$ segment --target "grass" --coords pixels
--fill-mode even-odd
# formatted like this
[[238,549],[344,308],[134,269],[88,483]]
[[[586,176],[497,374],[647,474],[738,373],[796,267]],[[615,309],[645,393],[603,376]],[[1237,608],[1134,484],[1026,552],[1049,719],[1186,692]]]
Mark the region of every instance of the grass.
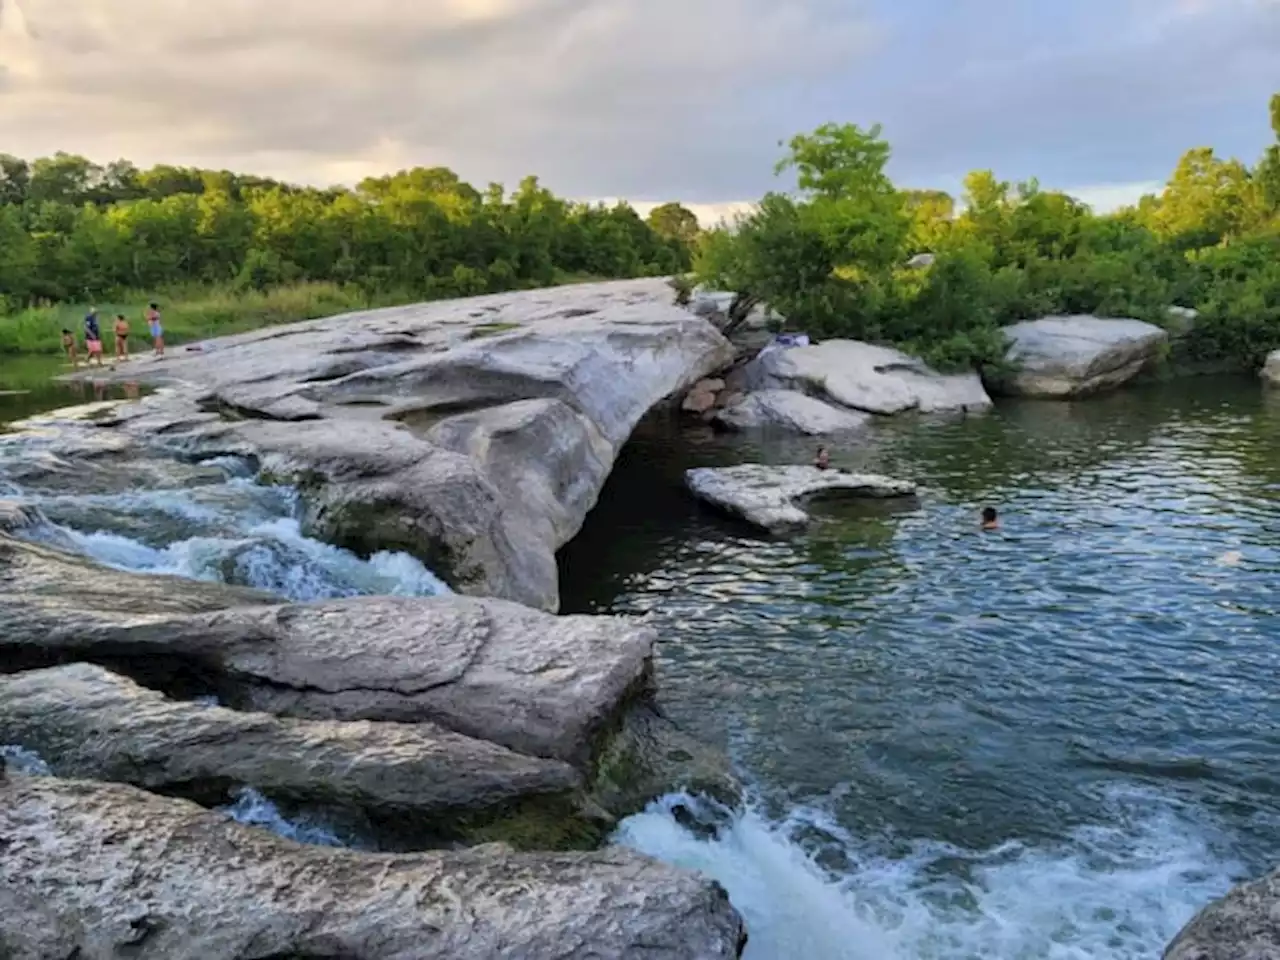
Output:
[[[238,290],[222,287],[187,287],[161,293],[135,293],[117,301],[95,303],[107,348],[111,350],[111,330],[116,314],[123,313],[131,324],[132,338],[143,344],[148,340],[144,314],[149,302],[157,302],[161,307],[166,343],[178,344],[379,306],[410,302],[417,298],[409,294],[379,296],[372,302],[359,290],[330,283],[303,283],[264,291]],[[27,354],[57,354],[61,352],[61,330],[66,327],[82,338],[84,317],[91,304],[62,304],[31,308],[0,317],[0,355]]]

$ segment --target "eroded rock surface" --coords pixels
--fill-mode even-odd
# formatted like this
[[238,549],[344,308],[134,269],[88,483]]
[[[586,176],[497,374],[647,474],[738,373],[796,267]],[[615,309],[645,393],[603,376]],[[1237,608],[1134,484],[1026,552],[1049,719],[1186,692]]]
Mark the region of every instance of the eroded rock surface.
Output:
[[10,669],[77,659],[116,665],[146,677],[176,663],[203,677],[231,706],[311,719],[425,721],[527,754],[581,763],[591,754],[594,737],[630,698],[648,690],[655,633],[648,626],[613,617],[557,617],[507,601],[451,596],[428,598],[372,597],[280,606],[265,595],[237,588],[108,570],[86,560],[0,535],[0,662]]
[[1209,905],[1187,924],[1163,954],[1164,960],[1280,960],[1280,871],[1259,880],[1236,887],[1223,898]]
[[371,854],[298,845],[178,800],[158,798],[127,786],[11,776],[0,785],[0,955],[13,960],[137,958],[141,960],[240,960],[247,958],[341,957],[350,960],[479,960],[506,956],[537,960],[587,960],[602,957],[653,960],[714,960],[739,956],[745,940],[743,925],[721,888],[713,882],[617,848],[584,854],[516,854],[497,844],[459,852],[404,855]]
[[307,530],[356,551],[403,550],[415,554],[458,591],[504,597],[554,611],[558,603],[555,552],[577,532],[609,473],[617,453],[643,415],[733,360],[733,348],[708,321],[675,304],[665,280],[656,279],[576,286],[397,308],[324,319],[208,342],[198,351],[173,350],[165,359],[132,361],[111,376],[169,383],[171,388],[127,407],[95,411],[97,430],[111,436],[200,456],[229,453],[254,457],[269,473],[300,483],[308,500]]
[[909,482],[871,474],[856,474],[834,469],[821,470],[810,466],[774,466],[748,464],[725,468],[700,468],[686,471],[686,484],[696,497],[773,534],[784,534],[805,527],[812,519],[800,505],[819,496],[826,497],[885,499],[912,496],[917,487]]
[[1025,321],[1003,329],[1010,343],[1008,358],[1014,369],[1010,375],[993,378],[990,384],[994,390],[1011,395],[1050,399],[1070,399],[1103,392],[1120,386],[1132,379],[1157,358],[1169,342],[1169,334],[1159,327],[1134,319],[1113,319],[1088,316],[1068,316]]
[[[35,751],[60,776],[130,783],[154,792],[191,798],[211,807],[226,802],[237,789],[251,786],[278,803],[352,814],[398,836],[425,842],[466,839],[469,831],[496,830],[520,800],[541,805],[565,820],[580,818],[573,796],[583,784],[580,775],[567,763],[527,756],[488,742],[456,734],[429,723],[330,722],[283,719],[263,713],[246,713],[194,702],[175,701],[97,666],[84,663],[0,677],[0,741]],[[585,836],[594,832],[582,823],[578,831]]]
[[773,429],[813,436],[833,435],[863,429],[870,421],[870,416],[825,402],[793,390],[764,390],[743,395],[715,414],[713,423],[727,430],[742,431],[757,429]]
[[748,372],[751,390],[794,390],[836,406],[872,414],[891,415],[914,411],[929,413],[954,410],[983,411],[992,405],[977,374],[942,375],[928,367],[923,361],[892,349],[858,341],[829,340],[815,346],[766,349],[752,364]]

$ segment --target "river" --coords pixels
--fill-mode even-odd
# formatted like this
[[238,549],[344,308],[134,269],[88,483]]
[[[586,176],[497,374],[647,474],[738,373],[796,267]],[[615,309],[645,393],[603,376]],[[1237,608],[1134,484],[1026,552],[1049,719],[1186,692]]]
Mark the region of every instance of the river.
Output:
[[[631,443],[582,535],[563,557],[566,610],[651,614],[661,633],[659,688],[671,716],[707,740],[726,744],[754,792],[754,808],[715,842],[684,832],[660,806],[626,824],[623,840],[641,850],[715,875],[749,920],[751,959],[809,957],[872,960],[1156,957],[1187,918],[1234,882],[1280,863],[1280,795],[1277,667],[1280,663],[1280,396],[1267,396],[1254,380],[1203,380],[1144,388],[1077,404],[1008,403],[989,416],[930,423],[887,423],[867,443],[835,453],[834,462],[916,480],[926,488],[918,508],[824,507],[822,524],[795,541],[764,541],[698,510],[679,488],[684,468],[754,459],[788,463],[812,457],[813,444],[758,445],[651,430]],[[1003,530],[981,534],[977,514],[986,503],[1001,509]]]
[[[925,488],[918,506],[825,506],[809,534],[789,541],[767,541],[699,509],[680,487],[685,467],[750,460],[789,462],[811,458],[812,443],[754,443],[647,423],[628,447],[582,534],[561,556],[565,611],[651,614],[662,636],[658,679],[665,709],[694,733],[729,750],[752,792],[752,806],[712,840],[685,831],[667,811],[670,798],[622,824],[620,842],[720,879],[750,924],[749,958],[837,960],[1123,960],[1155,957],[1185,920],[1234,881],[1280,863],[1280,774],[1275,773],[1280,569],[1280,398],[1247,379],[1208,379],[1135,389],[1083,404],[1007,403],[985,417],[884,423],[833,461],[915,480]],[[0,483],[41,505],[51,522],[46,536],[118,567],[256,584],[299,599],[377,592],[426,595],[445,589],[414,559],[394,553],[362,559],[301,536],[292,492],[258,486],[237,461],[149,470],[134,477],[68,477],[66,489],[26,489],[19,473],[32,448],[0,442]],[[78,399],[60,389],[0,398],[0,421]],[[249,796],[233,811],[246,820],[298,833]],[[1003,530],[980,533],[976,514],[987,503],[1001,509]]]

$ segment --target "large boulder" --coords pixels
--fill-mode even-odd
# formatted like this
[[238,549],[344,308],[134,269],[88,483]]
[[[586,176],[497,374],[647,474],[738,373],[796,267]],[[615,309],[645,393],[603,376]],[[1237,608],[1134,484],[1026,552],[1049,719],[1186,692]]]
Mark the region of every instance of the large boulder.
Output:
[[429,598],[369,597],[282,606],[251,590],[105,569],[83,559],[0,535],[0,650],[7,668],[63,662],[69,658],[116,664],[154,683],[150,671],[168,673],[178,664],[199,676],[232,706],[312,719],[428,722],[531,755],[585,763],[595,740],[627,701],[649,689],[655,635],[650,627],[613,617],[558,617],[503,600],[445,596]]
[[[356,551],[405,550],[418,557],[458,591],[507,598],[554,611],[558,603],[555,554],[581,527],[629,434],[645,414],[733,360],[733,348],[711,323],[672,303],[667,283],[657,279],[586,285],[387,309],[303,323],[215,341],[111,375],[170,384],[170,388],[133,405],[96,410],[93,421],[78,417],[79,431],[93,430],[190,455],[239,454],[255,458],[269,474],[300,484],[308,503],[307,530]],[[70,432],[73,424],[44,421],[42,428]]]
[[216,960],[340,957],[355,960],[484,960],[505,956],[536,960],[607,957],[652,960],[712,960],[739,956],[746,939],[742,922],[718,884],[619,848],[584,854],[515,854],[500,844],[447,853],[386,855],[299,845],[179,800],[154,797],[127,786],[11,776],[0,784],[0,956],[15,960],[136,958],[140,960]]
[[727,430],[742,431],[757,429],[772,429],[813,436],[831,435],[855,431],[865,427],[870,421],[869,415],[833,405],[794,390],[763,390],[742,395],[714,415],[713,423]]
[[97,666],[84,663],[0,677],[0,741],[36,752],[59,776],[126,782],[159,793],[185,797],[212,807],[226,802],[242,788],[253,788],[285,807],[321,810],[416,844],[518,835],[520,815],[537,810],[544,825],[554,818],[560,835],[540,837],[540,845],[556,848],[574,840],[593,847],[608,826],[582,814],[575,798],[583,778],[568,763],[523,755],[492,743],[460,735],[428,723],[325,722],[287,719],[168,698]]
[[797,465],[785,466],[747,464],[726,468],[699,468],[686,471],[686,485],[696,497],[723,511],[774,534],[785,534],[804,527],[811,521],[801,504],[819,498],[862,499],[886,499],[912,496],[917,489],[913,483],[871,474],[855,474],[840,470]]
[[1012,373],[991,376],[989,386],[995,391],[1016,396],[1051,399],[1073,399],[1113,389],[1131,380],[1156,359],[1169,343],[1169,334],[1159,327],[1134,319],[1116,319],[1087,316],[1064,316],[1025,321],[1003,328],[1010,345],[1007,356]]
[[1280,870],[1262,879],[1236,887],[1224,897],[1206,907],[1189,922],[1165,951],[1162,960],[1280,960]]
[[791,389],[842,407],[871,414],[892,415],[912,411],[924,413],[958,410],[974,411],[987,409],[992,405],[977,374],[942,375],[928,367],[923,361],[893,349],[857,341],[829,340],[817,345],[790,348],[774,347],[762,351],[747,371],[751,390]]
[[1261,375],[1264,381],[1269,384],[1280,386],[1280,350],[1276,350],[1269,354],[1261,371]]

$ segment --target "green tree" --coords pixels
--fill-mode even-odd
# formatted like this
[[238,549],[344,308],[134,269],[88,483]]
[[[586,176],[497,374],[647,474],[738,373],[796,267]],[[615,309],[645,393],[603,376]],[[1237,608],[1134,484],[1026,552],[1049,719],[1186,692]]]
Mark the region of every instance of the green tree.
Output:
[[668,202],[655,207],[646,219],[649,226],[659,237],[687,245],[695,243],[700,232],[700,227],[697,216],[688,208],[677,202]]

